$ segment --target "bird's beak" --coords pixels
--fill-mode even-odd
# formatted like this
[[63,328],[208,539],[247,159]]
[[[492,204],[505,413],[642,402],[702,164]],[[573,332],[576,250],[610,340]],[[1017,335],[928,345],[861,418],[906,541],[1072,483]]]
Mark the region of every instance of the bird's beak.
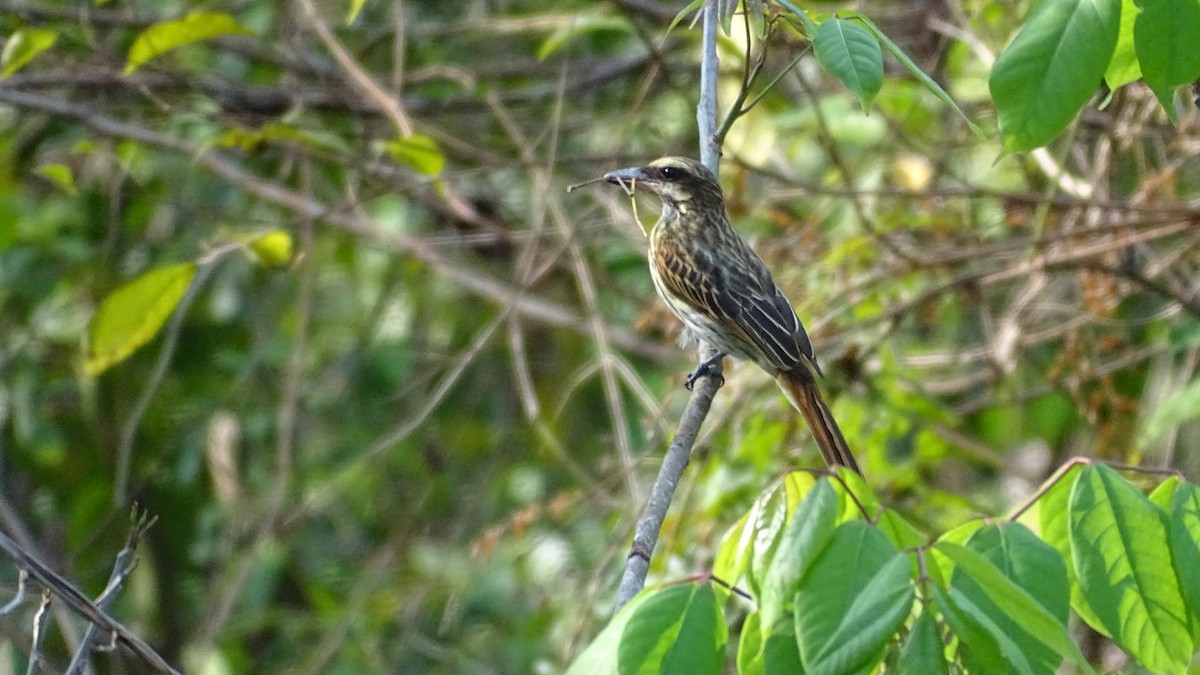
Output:
[[610,183],[625,186],[637,181],[647,180],[649,176],[646,167],[632,167],[612,171],[605,174],[603,178]]

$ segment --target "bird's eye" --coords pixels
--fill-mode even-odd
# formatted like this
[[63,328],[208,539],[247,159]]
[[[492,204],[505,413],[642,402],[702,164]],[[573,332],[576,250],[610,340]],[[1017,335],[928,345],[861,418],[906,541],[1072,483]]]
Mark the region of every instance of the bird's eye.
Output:
[[683,176],[683,171],[676,167],[669,166],[661,168],[661,175],[663,179],[670,180],[677,180]]

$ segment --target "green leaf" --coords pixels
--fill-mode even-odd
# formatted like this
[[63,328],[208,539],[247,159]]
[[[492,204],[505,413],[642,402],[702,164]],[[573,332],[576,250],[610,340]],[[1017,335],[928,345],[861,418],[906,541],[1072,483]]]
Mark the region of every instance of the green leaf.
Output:
[[43,176],[52,182],[64,192],[70,195],[78,194],[75,186],[72,173],[69,167],[58,163],[52,163],[41,166],[37,169],[37,173]]
[[879,44],[867,29],[852,21],[834,18],[821,23],[812,39],[816,57],[824,69],[839,79],[853,93],[858,97],[863,107],[867,108],[882,86],[883,72],[882,52]]
[[1069,502],[1073,488],[1085,465],[1075,464],[1035,502],[1034,506],[1027,514],[1036,515],[1036,519],[1030,518],[1026,523],[1035,522],[1041,540],[1053,547],[1062,557],[1066,566],[1068,585],[1071,589],[1071,607],[1090,625],[1095,626],[1099,625],[1099,620],[1089,606],[1076,580],[1069,531]]
[[1160,405],[1155,407],[1146,419],[1137,438],[1136,447],[1143,450],[1168,431],[1187,421],[1200,417],[1200,379],[1193,381],[1171,395]]
[[1175,121],[1175,111],[1170,102],[1173,88],[1200,78],[1200,9],[1200,3],[1195,0],[1142,0],[1138,3],[1142,10],[1136,19],[1134,30],[1135,49],[1144,80],[1164,104],[1168,116]]
[[440,175],[444,167],[445,158],[435,140],[427,135],[414,134],[407,137],[386,142],[385,148],[390,157],[396,162],[410,167],[422,174],[432,176]]
[[1166,513],[1171,513],[1173,508],[1175,492],[1183,482],[1178,476],[1170,476],[1151,491],[1147,498],[1155,505]]
[[944,647],[933,612],[931,607],[925,607],[911,627],[901,647],[895,669],[896,673],[920,673],[926,675],[948,675],[949,667],[945,657]]
[[55,31],[27,27],[17,30],[6,40],[3,51],[0,55],[0,79],[8,77],[18,72],[40,53],[52,47],[56,42],[58,35]]
[[833,534],[837,512],[837,498],[827,479],[821,479],[801,503],[786,526],[770,564],[762,588],[760,607],[764,624],[773,625],[787,612],[797,587],[809,568],[822,552]]
[[918,81],[942,101],[958,113],[975,135],[981,138],[985,137],[983,132],[966,114],[937,82],[927,74],[893,41],[870,19],[858,12],[842,12],[843,17],[853,18],[862,24],[888,52],[902,64]]
[[623,631],[618,649],[619,673],[625,674],[702,675],[709,673],[719,675],[723,666],[724,650],[728,635],[724,617],[709,583],[694,582],[676,585],[656,590],[633,613]]
[[656,591],[655,589],[644,589],[628,602],[568,668],[565,675],[616,675],[618,671],[618,657],[621,638],[630,619],[634,614]]
[[366,0],[350,0],[350,6],[347,13],[346,22],[347,27],[355,22],[365,5]]
[[281,230],[274,230],[254,237],[248,242],[249,252],[253,260],[263,266],[270,268],[286,266],[291,263],[294,255],[294,244],[292,236],[288,232]]
[[1200,488],[1191,483],[1182,483],[1175,492],[1171,511],[1170,538],[1171,550],[1175,568],[1188,601],[1194,638],[1200,630]]
[[971,673],[1017,673],[1021,675],[1035,675],[1021,648],[995,622],[992,616],[975,605],[970,598],[957,588],[953,587],[944,592],[939,585],[933,585],[932,589],[936,604],[959,641],[959,649],[965,664]]
[[197,267],[196,263],[184,263],[151,270],[116,289],[103,302],[92,319],[89,331],[89,347],[84,370],[92,375],[96,375],[126,358],[155,335],[174,310],[194,277]]
[[687,15],[700,8],[704,5],[705,0],[693,0],[677,14],[670,23],[666,31],[665,35],[670,33]]
[[[972,611],[967,612],[977,621],[981,618],[977,612],[989,617],[983,624],[998,642],[1007,661],[1012,656],[1006,644],[1015,645],[1022,655],[1019,662],[1009,661],[1024,672],[1053,672],[1053,667],[1046,671],[1035,670],[1029,662],[1026,649],[1012,637],[1011,630],[1014,625],[1020,627],[1028,634],[1063,658],[1073,662],[1086,672],[1092,671],[1067,632],[1064,618],[1058,618],[1019,585],[1004,575],[988,558],[966,547],[949,542],[937,542],[933,550],[954,560],[956,585],[953,580],[951,588],[953,598],[960,607],[968,609],[961,598],[967,598]],[[1047,571],[1039,568],[1048,559],[1043,553],[1022,560],[1023,566],[1035,566],[1021,573],[1025,580],[1041,572],[1054,575],[1053,565]],[[965,575],[973,581],[991,603],[991,607],[976,602],[968,593],[976,587],[963,588],[961,575]],[[1065,581],[1065,567],[1061,571],[1061,581],[1053,578],[1038,584],[1039,592]],[[1027,543],[1034,538],[1017,535],[1019,531],[1029,532],[1015,523],[1007,534]],[[1012,562],[1017,554],[1010,551],[1000,556],[1003,560]],[[993,607],[1001,612],[998,616],[988,609]],[[1008,642],[1000,641],[1002,635]],[[1048,599],[1053,604],[1053,596]]]
[[1083,470],[1072,491],[1069,509],[1072,554],[1079,584],[1100,623],[1099,627],[1146,667],[1157,672],[1182,672],[1190,661],[1193,648],[1181,586],[1172,566],[1167,515],[1151,503],[1137,488],[1106,466],[1093,464]]
[[761,628],[761,614],[757,612],[750,612],[742,626],[736,659],[738,675],[765,675],[763,662],[765,645]]
[[897,549],[914,548],[928,543],[929,539],[895,511],[887,509],[879,517],[877,525]]
[[1044,145],[1057,136],[1076,115],[1097,89],[1114,52],[1119,31],[1120,0],[1047,0],[1036,5],[1023,26],[995,63],[989,82],[1006,151],[1024,151]]
[[762,503],[762,508],[757,519],[753,524],[754,537],[751,546],[751,556],[745,575],[755,597],[761,597],[763,585],[788,518],[787,498],[784,490],[779,490],[776,484],[767,493],[759,498]]
[[[967,542],[967,549],[977,553],[1010,580],[1024,590],[1057,621],[1063,642],[1070,642],[1065,629],[1069,608],[1069,593],[1065,564],[1055,549],[1040,540],[1026,527],[1017,523],[1007,523],[999,526],[988,526],[977,531]],[[970,599],[974,605],[989,616],[1001,631],[1015,643],[1026,657],[1033,672],[1053,674],[1064,658],[1044,643],[1041,635],[1031,634],[1024,622],[1016,617],[1011,617],[990,598],[985,588],[964,568],[956,567],[951,583]]]
[[777,621],[768,633],[763,649],[761,661],[764,675],[803,675],[805,671],[801,663],[794,625],[791,616],[784,616]]
[[177,48],[223,35],[238,34],[246,34],[250,32],[239,24],[232,16],[223,13],[194,12],[181,19],[161,22],[153,25],[142,31],[131,46],[124,72],[130,74],[145,64],[167,52]]
[[1113,56],[1106,70],[1105,81],[1109,88],[1113,90],[1142,77],[1135,47],[1134,27],[1139,11],[1134,0],[1121,0],[1121,9],[1119,34]]
[[838,527],[829,544],[798,587],[794,602],[797,639],[806,672],[831,674],[871,671],[883,656],[885,646],[892,640],[910,614],[914,597],[909,556],[896,552],[882,531],[862,521],[850,521]]

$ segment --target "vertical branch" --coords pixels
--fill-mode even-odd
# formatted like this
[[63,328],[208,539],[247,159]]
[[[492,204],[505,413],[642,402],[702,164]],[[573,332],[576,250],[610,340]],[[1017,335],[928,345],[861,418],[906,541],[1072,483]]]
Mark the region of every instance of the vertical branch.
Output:
[[705,166],[716,173],[721,152],[716,138],[717,100],[717,83],[719,60],[716,50],[716,45],[719,13],[717,0],[706,0],[703,12],[702,36],[701,90],[697,111],[697,119],[700,143],[700,159]]
[[[635,529],[634,537],[617,594],[614,611],[618,611],[644,587],[650,561],[671,501],[685,469],[689,462],[694,444],[721,380],[721,365],[717,365],[709,370],[713,375],[697,379],[674,437],[668,448],[644,509]],[[704,7],[701,85],[701,93],[697,116],[699,130],[701,161],[715,173],[720,155],[720,148],[716,141],[716,83],[717,73],[716,36],[718,17],[718,0],[707,0]],[[704,363],[717,354],[716,349],[702,342],[699,349],[699,360]]]

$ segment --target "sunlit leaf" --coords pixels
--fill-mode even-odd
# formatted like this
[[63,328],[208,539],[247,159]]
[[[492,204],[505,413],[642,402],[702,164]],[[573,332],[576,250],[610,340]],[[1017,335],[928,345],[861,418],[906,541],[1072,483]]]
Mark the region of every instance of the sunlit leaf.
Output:
[[1200,488],[1190,483],[1182,483],[1175,492],[1171,512],[1170,537],[1172,556],[1175,568],[1188,601],[1194,637],[1200,630]]
[[1191,658],[1193,647],[1179,579],[1174,571],[1169,543],[1169,522],[1167,514],[1153,504],[1134,486],[1111,469],[1102,465],[1091,465],[1083,470],[1072,491],[1069,509],[1071,546],[1078,582],[1104,632],[1152,671],[1177,672],[1184,669]]
[[288,265],[292,260],[294,253],[294,244],[292,236],[287,231],[275,230],[270,232],[257,236],[249,242],[248,249],[255,261],[266,267],[280,267]]
[[352,25],[356,20],[359,15],[366,4],[366,0],[350,0],[350,5],[346,19],[346,25]]
[[90,374],[96,375],[126,358],[155,335],[174,310],[194,277],[197,267],[195,263],[184,263],[151,270],[116,289],[102,303],[92,320],[89,330],[89,347],[84,369]]
[[74,181],[73,174],[69,167],[58,163],[53,163],[41,166],[37,169],[37,173],[45,177],[66,193],[72,195],[78,194]]
[[428,136],[420,134],[414,134],[404,138],[392,140],[386,143],[385,148],[390,157],[396,162],[410,167],[422,174],[433,176],[439,175],[444,168],[445,158],[435,140]]
[[3,52],[0,52],[0,78],[6,78],[18,72],[40,53],[52,47],[56,42],[58,35],[55,31],[27,27],[15,31],[6,41]]
[[150,61],[174,49],[223,35],[246,34],[250,32],[239,24],[233,17],[224,13],[194,12],[181,19],[157,23],[145,29],[138,35],[130,49],[124,73],[130,74]]
[[1139,12],[1134,0],[1121,0],[1121,10],[1119,34],[1113,56],[1106,70],[1105,81],[1109,88],[1114,90],[1119,87],[1139,79],[1142,75],[1135,48],[1134,26]]

